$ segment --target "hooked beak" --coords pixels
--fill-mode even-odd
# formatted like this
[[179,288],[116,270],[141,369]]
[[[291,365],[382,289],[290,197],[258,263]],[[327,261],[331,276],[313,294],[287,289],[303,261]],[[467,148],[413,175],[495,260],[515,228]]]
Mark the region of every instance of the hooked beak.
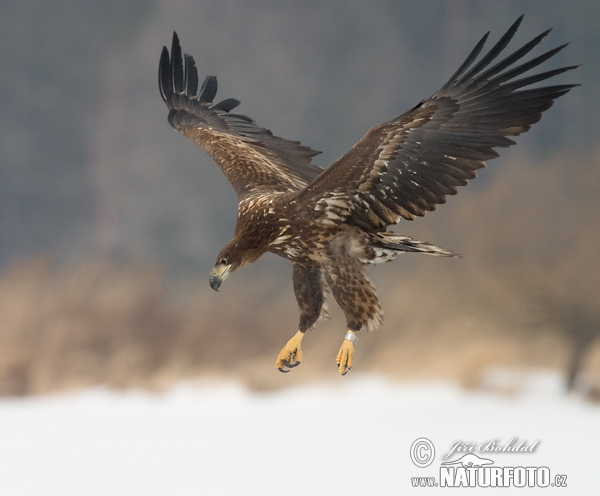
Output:
[[218,291],[220,287],[223,282],[228,276],[230,271],[231,265],[217,264],[212,270],[209,277],[209,284],[213,290]]

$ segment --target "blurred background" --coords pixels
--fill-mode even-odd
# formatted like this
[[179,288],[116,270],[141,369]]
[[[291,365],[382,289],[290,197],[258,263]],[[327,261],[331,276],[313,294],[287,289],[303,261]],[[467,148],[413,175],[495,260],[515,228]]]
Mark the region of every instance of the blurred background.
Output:
[[[456,381],[465,388],[487,388],[486,373],[493,367],[551,369],[560,373],[565,386],[597,400],[600,369],[600,272],[596,257],[600,249],[599,85],[600,3],[592,1],[374,1],[329,2],[80,0],[30,1],[3,1],[0,22],[0,102],[0,396],[34,395],[92,386],[161,390],[178,381],[202,377],[231,378],[259,391],[333,377],[335,356],[345,331],[343,316],[330,300],[330,317],[304,340],[304,364],[283,376],[273,367],[277,353],[296,330],[297,316],[289,263],[270,254],[238,273],[216,294],[206,281],[218,250],[230,239],[236,216],[236,196],[217,166],[188,140],[171,130],[157,86],[158,55],[176,29],[184,50],[194,56],[200,75],[218,75],[220,100],[232,96],[243,101],[239,110],[276,134],[324,151],[315,161],[325,167],[351,147],[371,126],[400,114],[438,90],[486,31],[491,30],[490,47],[522,12],[525,20],[510,47],[515,49],[549,27],[554,28],[535,55],[570,41],[570,45],[543,66],[544,70],[577,63],[583,66],[552,81],[583,84],[558,100],[537,125],[480,173],[480,177],[437,211],[413,223],[401,222],[396,231],[462,253],[461,260],[406,255],[370,272],[386,315],[385,327],[361,338],[353,369],[403,380],[439,379]],[[518,388],[518,379],[501,387]]]

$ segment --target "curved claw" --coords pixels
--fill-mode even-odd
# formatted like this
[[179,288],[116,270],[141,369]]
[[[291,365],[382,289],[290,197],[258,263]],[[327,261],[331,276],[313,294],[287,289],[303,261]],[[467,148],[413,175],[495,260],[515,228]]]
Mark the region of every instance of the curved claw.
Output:
[[[291,363],[284,359],[280,361],[283,365],[283,367],[279,366],[278,365],[278,369],[280,372],[287,373],[293,368],[298,366],[301,362],[300,361],[296,361]],[[296,354],[297,353],[292,353],[290,359],[290,360],[294,358]]]
[[278,356],[276,362],[276,366],[280,372],[286,373],[290,371],[291,368],[297,367],[301,363],[302,359],[301,341],[304,335],[301,331],[298,331],[286,344]]

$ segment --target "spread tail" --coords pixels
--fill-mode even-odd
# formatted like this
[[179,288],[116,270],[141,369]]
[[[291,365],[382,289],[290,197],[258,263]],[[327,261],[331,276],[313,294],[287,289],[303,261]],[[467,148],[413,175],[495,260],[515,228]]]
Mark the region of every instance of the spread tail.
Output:
[[365,264],[377,264],[393,260],[398,254],[406,252],[418,253],[422,253],[430,255],[456,258],[460,258],[460,255],[453,252],[436,246],[430,243],[419,241],[407,236],[400,235],[389,232],[383,233],[370,233],[369,249],[364,256],[358,259]]
[[381,246],[384,248],[394,250],[400,252],[413,252],[424,253],[430,255],[456,258],[460,258],[459,254],[453,252],[434,245],[430,243],[416,240],[410,237],[389,233],[381,234]]

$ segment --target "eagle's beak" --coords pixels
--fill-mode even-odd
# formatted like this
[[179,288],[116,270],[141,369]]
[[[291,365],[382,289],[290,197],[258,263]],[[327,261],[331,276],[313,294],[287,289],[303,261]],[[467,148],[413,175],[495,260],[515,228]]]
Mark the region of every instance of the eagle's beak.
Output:
[[223,282],[228,276],[230,271],[231,265],[217,264],[212,270],[209,277],[209,284],[213,290],[218,291],[220,287]]

